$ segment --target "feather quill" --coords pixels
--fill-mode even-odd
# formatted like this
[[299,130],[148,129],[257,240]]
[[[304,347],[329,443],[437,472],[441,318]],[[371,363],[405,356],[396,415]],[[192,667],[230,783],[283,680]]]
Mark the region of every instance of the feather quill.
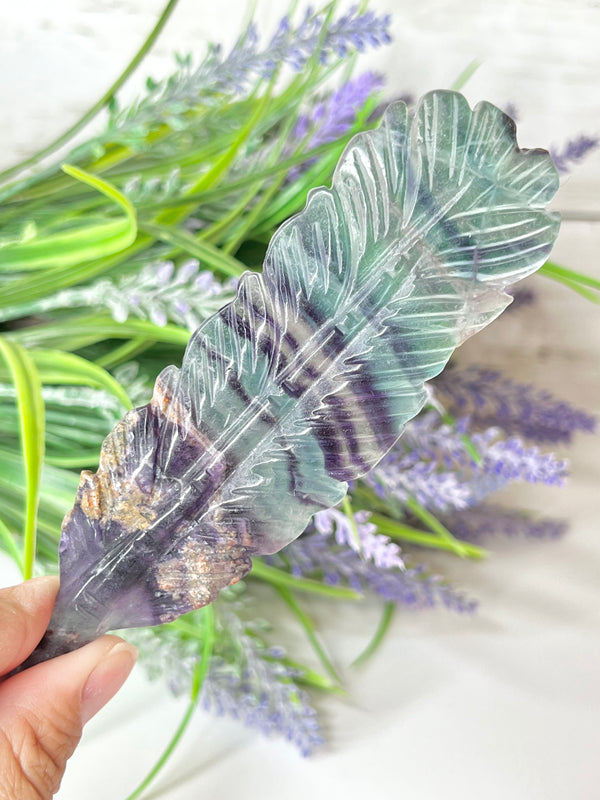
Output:
[[61,585],[51,624],[30,663],[73,649],[109,630],[164,623],[213,601],[222,588],[241,579],[251,568],[251,556],[275,553],[302,533],[314,512],[340,502],[349,481],[366,473],[382,458],[426,401],[425,382],[439,374],[458,345],[497,317],[512,299],[503,290],[538,269],[547,258],[558,231],[559,216],[544,210],[559,185],[556,169],[545,150],[518,150],[513,120],[485,101],[472,110],[460,93],[436,91],[424,96],[412,118],[403,102],[390,105],[377,129],[354,136],[340,159],[330,187],[312,190],[304,210],[281,226],[270,243],[262,274],[244,274],[236,298],[203,324],[191,338],[180,369],[170,365],[158,377],[150,404],[129,412],[104,441],[97,473],[83,472],[74,507],[64,520],[60,548]]

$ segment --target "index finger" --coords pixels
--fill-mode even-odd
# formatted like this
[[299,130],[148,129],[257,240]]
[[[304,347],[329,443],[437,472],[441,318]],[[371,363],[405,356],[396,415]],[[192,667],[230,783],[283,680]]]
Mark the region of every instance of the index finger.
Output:
[[59,584],[58,577],[43,577],[33,579],[19,585],[0,590],[0,675],[6,674],[23,662],[34,649],[44,634],[50,619]]

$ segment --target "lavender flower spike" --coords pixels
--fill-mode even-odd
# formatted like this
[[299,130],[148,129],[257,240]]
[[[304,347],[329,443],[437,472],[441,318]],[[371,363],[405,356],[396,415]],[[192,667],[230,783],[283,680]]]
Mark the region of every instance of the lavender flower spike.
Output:
[[[368,46],[377,47],[391,42],[389,31],[391,18],[389,14],[379,18],[374,11],[365,11],[361,12],[358,5],[353,5],[350,10],[335,23],[330,28],[327,44],[337,57],[345,57],[351,49],[363,52]],[[323,62],[327,57],[327,52],[324,47]]]
[[510,538],[523,538],[541,540],[555,539],[563,535],[567,526],[566,521],[554,519],[540,519],[532,518],[526,513],[491,504],[484,504],[464,511],[458,511],[443,517],[444,524],[451,529],[456,536],[462,540],[478,543],[492,536],[504,536]]
[[374,592],[384,599],[414,610],[440,605],[460,613],[474,610],[475,604],[454,589],[441,577],[427,572],[423,565],[401,569],[397,565],[381,566],[364,558],[351,547],[344,545],[335,546],[324,534],[308,532],[286,548],[282,554],[269,557],[268,563],[289,568],[293,575],[312,577],[321,577],[331,585],[346,584],[360,592],[367,590]]
[[135,107],[112,115],[106,137],[116,141],[128,132],[135,134],[140,125],[155,123],[158,117],[168,122],[180,117],[196,104],[199,96],[220,98],[223,94],[230,96],[242,94],[259,79],[269,79],[280,65],[287,65],[299,72],[317,52],[321,63],[326,64],[337,58],[389,43],[390,18],[353,6],[347,13],[337,19],[328,20],[328,9],[316,12],[309,8],[300,23],[296,24],[287,16],[282,19],[270,40],[262,46],[255,26],[251,24],[226,56],[219,45],[211,45],[205,58],[195,69],[191,65],[191,58],[180,59],[178,71],[164,82],[150,82],[148,94]]
[[454,415],[469,415],[473,426],[499,426],[507,433],[520,435],[539,443],[569,442],[577,431],[593,432],[597,421],[588,414],[555,397],[551,393],[534,388],[531,384],[518,383],[496,371],[480,366],[471,366],[466,369],[453,369],[442,374],[435,382],[436,395]]
[[392,504],[405,501],[410,497],[414,497],[420,505],[433,510],[463,509],[469,506],[471,495],[469,487],[457,469],[447,470],[440,469],[437,462],[418,461],[407,466],[413,459],[404,455],[402,451],[393,449],[373,470],[362,478],[381,498]]
[[561,485],[566,476],[566,463],[525,444],[516,437],[506,440],[501,438],[499,428],[489,428],[481,432],[469,432],[469,437],[480,457],[481,463],[476,465],[462,437],[468,429],[465,419],[453,426],[444,424],[435,413],[428,413],[411,422],[401,440],[364,479],[379,495],[389,501],[406,501],[411,495],[422,505],[433,510],[445,512],[454,509],[463,509],[481,501],[484,497],[513,481],[541,482],[550,485]]
[[[307,113],[300,116],[292,134],[292,140],[301,140],[308,136],[304,149],[308,151],[330,142],[336,141],[346,134],[355,121],[357,113],[364,105],[369,97],[382,88],[384,79],[376,73],[367,72],[349,81],[326,97],[318,101]],[[302,168],[296,168],[290,172],[290,178],[294,178]],[[313,161],[308,160],[303,166],[304,168]]]
[[575,138],[565,142],[561,148],[555,147],[550,147],[550,153],[560,174],[566,174],[570,172],[573,165],[578,163],[600,145],[600,137],[592,137],[582,134]]
[[148,264],[138,272],[124,275],[114,280],[103,278],[87,286],[64,289],[53,295],[0,310],[0,320],[60,308],[74,308],[81,307],[106,308],[117,322],[124,322],[131,316],[149,320],[161,328],[171,321],[186,327],[191,331],[233,297],[237,282],[234,277],[221,284],[209,270],[199,271],[199,262],[195,259],[188,259],[176,268],[171,261],[161,261]]
[[[200,701],[204,708],[218,715],[228,715],[267,736],[277,734],[285,737],[306,756],[323,743],[323,739],[315,710],[310,706],[308,694],[297,686],[298,671],[284,663],[285,651],[281,648],[267,647],[262,640],[258,623],[244,622],[235,611],[236,603],[230,601],[217,604],[216,615],[219,633],[202,688]],[[170,627],[130,631],[127,638],[138,646],[144,664],[151,680],[164,676],[172,692],[177,696],[188,692],[196,664],[200,656],[197,639],[182,639]]]
[[[469,484],[470,504],[474,505],[490,494],[502,488],[512,481],[525,481],[555,486],[562,486],[568,472],[566,461],[556,459],[553,454],[543,454],[535,447],[526,447],[517,437],[504,441],[497,441],[488,446],[478,448],[483,455],[483,468],[475,473]],[[474,434],[471,438],[477,448],[480,441],[480,435]]]
[[237,654],[234,664],[216,653],[211,660],[209,671],[202,690],[201,701],[204,708],[220,715],[229,715],[269,737],[275,734],[282,735],[299,749],[302,755],[307,756],[324,742],[315,711],[309,704],[308,694],[296,685],[297,671],[285,665],[281,659],[283,652],[281,648],[264,649],[258,638],[252,635],[236,614],[222,611],[222,605],[219,618],[226,626],[226,632],[230,637]]
[[[395,568],[404,569],[404,562],[400,554],[400,548],[386,536],[377,533],[377,528],[374,524],[369,522],[370,512],[362,511],[355,512],[352,523],[344,513],[337,509],[328,509],[317,513],[314,518],[314,527],[322,536],[334,535],[337,544],[346,546],[360,554],[366,560],[371,561],[378,567],[384,569]],[[358,542],[355,534],[355,530],[358,535]]]

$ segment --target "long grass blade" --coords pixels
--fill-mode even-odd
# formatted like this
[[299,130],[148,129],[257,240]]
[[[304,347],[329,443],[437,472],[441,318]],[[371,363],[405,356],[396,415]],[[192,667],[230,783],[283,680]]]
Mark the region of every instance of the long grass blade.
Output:
[[44,384],[51,383],[74,385],[81,385],[105,389],[119,400],[126,409],[131,409],[133,405],[127,393],[120,383],[108,372],[96,363],[87,360],[77,355],[59,350],[31,350],[31,356],[39,371],[40,379]]
[[339,684],[341,683],[341,679],[320,641],[319,641],[313,621],[300,605],[291,591],[286,587],[276,585],[275,589],[294,615],[304,630],[308,640],[323,667],[332,680]]
[[125,213],[124,217],[95,224],[73,227],[70,219],[68,229],[54,232],[41,230],[29,240],[6,244],[0,248],[0,269],[4,271],[17,272],[58,267],[63,268],[107,257],[124,250],[135,241],[137,234],[137,222],[135,209],[128,199],[112,185],[101,179],[73,166],[64,165],[63,170],[70,176],[102,193],[120,207]]
[[32,275],[28,274],[22,277],[4,284],[0,299],[1,308],[31,301],[84,281],[106,272],[112,267],[144,250],[152,241],[150,237],[140,236],[134,243],[124,250],[109,257],[72,265],[63,265],[41,270]]
[[6,551],[15,562],[23,574],[24,568],[23,556],[16,544],[15,539],[11,531],[4,521],[0,517],[0,539],[2,542]]
[[253,559],[253,567],[249,577],[257,578],[275,586],[291,589],[295,589],[315,594],[341,599],[362,600],[362,595],[349,587],[328,585],[312,579],[298,577],[268,565],[258,559]]
[[384,606],[381,618],[378,626],[372,638],[366,647],[353,662],[351,666],[355,667],[360,666],[370,659],[378,649],[389,629],[396,607],[393,602],[386,602]]
[[140,223],[140,228],[157,239],[175,247],[207,264],[214,271],[229,276],[239,277],[244,271],[246,267],[235,258],[210,244],[195,237],[185,231],[149,223]]
[[146,777],[132,793],[125,800],[136,800],[144,791],[162,769],[172,754],[188,726],[198,702],[203,684],[207,675],[215,639],[214,609],[210,606],[206,606],[202,611],[204,620],[203,633],[203,648],[201,658],[197,663],[194,672],[189,705],[181,721],[169,743],[156,763]]
[[[405,502],[406,507],[438,537],[440,541],[446,544],[448,549],[463,558],[473,558],[473,546],[459,540],[430,512],[418,503],[415,498],[409,497]],[[474,557],[481,557],[479,554]]]
[[574,291],[593,303],[600,304],[600,281],[590,276],[558,265],[551,262],[546,262],[540,270],[541,274],[553,280]]
[[51,345],[69,351],[75,350],[106,339],[127,339],[142,336],[149,342],[162,342],[185,347],[190,337],[189,331],[174,324],[158,326],[147,320],[132,318],[123,323],[117,322],[106,314],[99,313],[82,317],[76,317],[52,323],[11,331],[10,340],[29,346],[46,346]]
[[36,548],[36,526],[40,487],[41,474],[44,458],[45,441],[44,436],[44,404],[41,391],[41,383],[35,364],[27,351],[16,343],[0,337],[0,354],[8,365],[17,394],[17,405],[19,410],[21,447],[23,455],[26,485],[25,516],[23,535],[23,579],[27,580],[33,576]]
[[397,521],[378,513],[372,513],[369,520],[377,526],[379,532],[392,538],[410,543],[422,547],[441,550],[451,552],[461,556],[473,559],[484,559],[488,554],[486,550],[476,545],[462,541],[451,535],[451,539],[446,536],[442,537],[439,533],[429,533]]

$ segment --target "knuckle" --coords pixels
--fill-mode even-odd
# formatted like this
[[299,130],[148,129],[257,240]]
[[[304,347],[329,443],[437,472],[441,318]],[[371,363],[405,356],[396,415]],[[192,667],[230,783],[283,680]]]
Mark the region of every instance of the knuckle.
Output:
[[[81,736],[81,725],[56,709],[52,709],[52,716],[42,716],[27,710],[20,715],[17,725],[7,731],[3,731],[0,746],[3,752],[3,775],[0,781],[0,800],[17,797],[26,800],[48,800],[59,788],[67,761],[73,752]],[[8,794],[2,794],[5,785],[10,789]]]
[[2,766],[0,773],[0,800],[11,800],[11,798],[19,797],[25,800],[39,800],[39,795],[37,791],[33,793],[26,788],[18,758],[9,737],[4,730],[0,729],[0,762]]
[[22,768],[18,750],[13,744],[11,737],[6,731],[0,730],[0,760],[2,764],[2,770],[0,774],[0,800],[12,800],[17,797],[23,800],[47,800],[47,798],[39,792],[38,788],[30,783]]

